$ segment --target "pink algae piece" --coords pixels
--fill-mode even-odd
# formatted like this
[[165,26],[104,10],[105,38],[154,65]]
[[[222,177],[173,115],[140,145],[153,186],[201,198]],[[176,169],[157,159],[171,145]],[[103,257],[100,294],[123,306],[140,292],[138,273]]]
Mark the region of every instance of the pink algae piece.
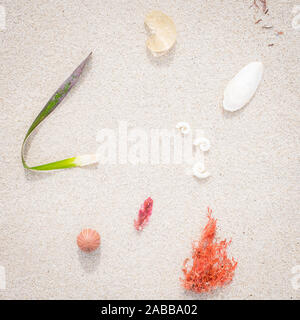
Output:
[[149,196],[144,202],[139,211],[137,220],[134,220],[134,227],[139,231],[143,230],[143,229],[148,222],[150,217],[152,213],[153,204],[153,200]]

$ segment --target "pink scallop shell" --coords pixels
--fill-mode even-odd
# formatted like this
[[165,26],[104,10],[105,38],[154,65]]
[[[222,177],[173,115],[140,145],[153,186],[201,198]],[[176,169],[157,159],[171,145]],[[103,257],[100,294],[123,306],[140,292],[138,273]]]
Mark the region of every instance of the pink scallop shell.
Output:
[[83,229],[79,235],[77,237],[77,244],[80,249],[86,252],[94,251],[95,250],[99,247],[100,243],[100,236],[98,232],[94,230],[90,229]]

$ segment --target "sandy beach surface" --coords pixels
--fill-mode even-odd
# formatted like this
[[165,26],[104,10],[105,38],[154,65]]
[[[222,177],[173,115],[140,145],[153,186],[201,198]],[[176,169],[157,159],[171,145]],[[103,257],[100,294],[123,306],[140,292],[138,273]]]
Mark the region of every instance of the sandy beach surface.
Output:
[[[215,0],[139,1],[80,0],[48,1],[3,0],[0,4],[5,15],[5,30],[0,30],[0,168],[0,278],[6,282],[0,289],[0,299],[299,299],[300,287],[299,163],[300,103],[300,31],[291,27],[299,1],[268,1],[269,12],[265,15],[250,5],[252,1]],[[30,141],[27,153],[28,164],[42,164],[76,155],[96,152],[100,145],[97,136],[102,128],[118,132],[120,122],[127,123],[129,129],[140,127],[147,133],[152,129],[174,129],[179,121],[187,121],[193,130],[202,129],[212,146],[205,156],[205,165],[212,175],[208,179],[198,180],[190,174],[191,165],[185,163],[153,164],[118,163],[42,173],[25,171],[21,163],[20,150],[27,129],[53,93],[91,50],[93,54],[78,84],[49,118],[39,128]],[[228,254],[239,262],[231,284],[210,294],[196,294],[183,290],[181,283],[183,260],[191,256],[192,242],[198,239],[207,221],[207,206],[212,208],[214,217],[218,219],[217,240],[232,239]],[[262,61],[265,69],[262,81],[253,99],[245,108],[235,113],[224,112],[222,105],[223,90],[230,79],[244,66],[253,61]],[[144,27],[144,17],[153,9],[162,10],[174,20],[178,33],[176,46],[165,56],[155,59],[147,50],[145,44],[148,35]],[[89,254],[81,253],[76,244],[76,236],[85,227],[96,229],[101,235],[101,249]],[[132,225],[140,206],[149,195],[154,201],[153,213],[147,227],[139,234]]]

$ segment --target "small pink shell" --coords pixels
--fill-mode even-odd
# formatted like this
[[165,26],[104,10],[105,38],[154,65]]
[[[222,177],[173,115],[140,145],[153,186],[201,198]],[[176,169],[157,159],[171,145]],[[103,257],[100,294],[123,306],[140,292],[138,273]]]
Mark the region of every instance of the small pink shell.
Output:
[[83,229],[79,235],[77,237],[77,244],[80,249],[87,252],[93,251],[97,249],[99,247],[100,243],[100,236],[98,232],[94,230],[90,229]]

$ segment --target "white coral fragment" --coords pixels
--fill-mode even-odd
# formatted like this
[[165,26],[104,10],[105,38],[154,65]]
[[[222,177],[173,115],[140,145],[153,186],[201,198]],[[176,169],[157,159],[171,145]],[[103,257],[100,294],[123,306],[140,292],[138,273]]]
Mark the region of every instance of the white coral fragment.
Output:
[[205,152],[209,150],[211,145],[209,140],[208,139],[203,137],[198,137],[200,138],[196,138],[193,143],[195,146],[199,146],[200,150]]
[[182,134],[185,135],[189,134],[191,130],[190,125],[186,122],[179,122],[176,126],[177,130],[178,128]]
[[159,56],[164,54],[173,47],[176,41],[176,28],[174,23],[172,19],[160,11],[152,11],[146,16],[145,20],[145,24],[151,33],[151,34],[147,40],[146,44],[148,48],[154,56]]
[[200,179],[204,179],[209,177],[210,175],[210,173],[209,172],[205,170],[205,167],[203,163],[201,162],[196,162],[198,163],[194,164],[193,169],[193,175],[198,178]]
[[234,78],[230,81],[225,89],[224,93],[223,106],[225,110],[232,112],[236,111],[240,109],[246,105],[251,99],[255,93],[261,81],[263,73],[263,64],[260,62],[252,62],[247,65],[236,74]]

